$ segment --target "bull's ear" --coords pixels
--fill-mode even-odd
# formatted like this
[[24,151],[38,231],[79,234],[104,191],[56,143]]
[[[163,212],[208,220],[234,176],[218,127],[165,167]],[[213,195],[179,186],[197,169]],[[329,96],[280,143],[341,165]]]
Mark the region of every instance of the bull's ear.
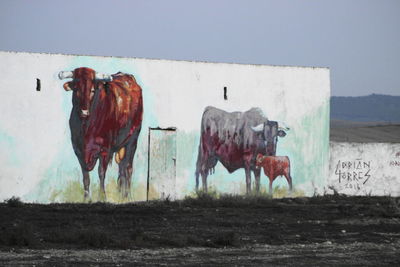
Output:
[[59,79],[62,79],[73,78],[73,72],[71,71],[60,71],[58,75]]
[[64,83],[63,87],[65,91],[72,91],[73,90],[71,84],[72,86],[71,82],[67,82],[65,83]]
[[288,127],[287,126],[284,122],[280,121],[278,121],[278,129],[281,130],[287,131],[291,129]]
[[279,137],[285,137],[286,136],[286,132],[282,130],[279,130],[277,134]]

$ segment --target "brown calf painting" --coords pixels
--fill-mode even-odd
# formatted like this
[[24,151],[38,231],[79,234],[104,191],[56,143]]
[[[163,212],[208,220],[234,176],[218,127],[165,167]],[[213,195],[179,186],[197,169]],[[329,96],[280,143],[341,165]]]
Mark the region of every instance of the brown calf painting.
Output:
[[292,190],[292,178],[290,174],[290,162],[289,157],[285,156],[263,156],[262,154],[258,154],[256,160],[256,168],[264,168],[264,173],[269,179],[269,193],[272,194],[272,185],[274,180],[279,176],[284,176],[287,180],[289,186],[289,190]]

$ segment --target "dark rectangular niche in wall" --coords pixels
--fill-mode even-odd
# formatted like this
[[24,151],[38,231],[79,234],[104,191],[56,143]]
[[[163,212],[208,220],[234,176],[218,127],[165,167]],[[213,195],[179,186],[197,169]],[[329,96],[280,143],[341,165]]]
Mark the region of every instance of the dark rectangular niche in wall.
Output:
[[227,100],[228,99],[227,94],[227,87],[224,87],[224,100]]
[[40,79],[37,78],[36,81],[36,91],[40,91],[41,89],[41,83]]

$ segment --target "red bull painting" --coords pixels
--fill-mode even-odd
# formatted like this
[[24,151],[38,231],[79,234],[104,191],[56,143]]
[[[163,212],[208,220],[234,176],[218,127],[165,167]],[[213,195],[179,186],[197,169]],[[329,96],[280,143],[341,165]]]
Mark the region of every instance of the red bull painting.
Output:
[[123,197],[127,197],[130,192],[131,178],[133,170],[133,161],[141,128],[143,113],[143,103],[141,87],[137,83],[133,75],[118,72],[112,75],[99,73],[92,69],[83,66],[72,71],[61,71],[58,75],[60,79],[72,79],[64,84],[63,88],[67,91],[72,91],[72,101],[73,105],[69,121],[72,145],[82,171],[85,200],[89,197],[90,178],[89,173],[99,160],[98,172],[100,183],[100,198],[104,200],[106,196],[105,187],[105,178],[108,164],[114,155],[119,168],[118,187]]

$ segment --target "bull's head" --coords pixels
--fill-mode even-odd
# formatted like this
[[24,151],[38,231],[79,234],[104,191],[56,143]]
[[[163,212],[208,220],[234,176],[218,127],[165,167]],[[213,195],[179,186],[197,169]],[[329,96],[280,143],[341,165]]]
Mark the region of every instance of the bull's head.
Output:
[[96,89],[98,88],[97,83],[99,81],[112,81],[112,75],[103,74],[95,72],[93,69],[82,67],[83,68],[78,68],[73,71],[61,71],[58,75],[60,79],[65,79],[72,78],[72,81],[66,82],[63,86],[66,91],[73,91],[73,103],[80,111],[80,117],[83,119],[87,118],[90,114],[90,110],[92,102]]
[[285,126],[285,124],[280,122],[274,121],[267,121],[265,122],[260,124],[254,127],[251,127],[253,131],[260,133],[261,136],[264,142],[266,149],[266,155],[268,156],[272,156],[276,155],[276,148],[278,140],[278,137],[282,137],[286,136],[286,132],[284,132],[289,130],[289,128]]

